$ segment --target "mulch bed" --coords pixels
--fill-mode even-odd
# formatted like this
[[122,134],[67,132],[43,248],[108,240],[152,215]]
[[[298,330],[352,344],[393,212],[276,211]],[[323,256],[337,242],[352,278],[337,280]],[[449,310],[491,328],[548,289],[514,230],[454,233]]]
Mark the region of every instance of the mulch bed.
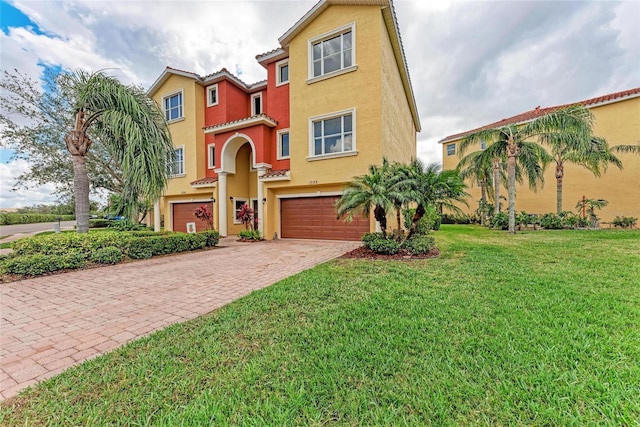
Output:
[[440,251],[436,248],[426,254],[418,255],[414,255],[402,250],[398,254],[390,255],[378,254],[363,246],[358,248],[344,254],[339,258],[352,259],[386,260],[398,260],[402,261],[411,260],[420,260],[432,258],[436,258],[440,256]]

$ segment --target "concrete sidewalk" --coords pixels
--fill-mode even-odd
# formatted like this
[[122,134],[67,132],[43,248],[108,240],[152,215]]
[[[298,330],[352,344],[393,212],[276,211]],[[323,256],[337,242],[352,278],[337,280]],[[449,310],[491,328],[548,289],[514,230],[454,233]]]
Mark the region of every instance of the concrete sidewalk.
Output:
[[57,374],[78,363],[114,349],[128,342],[174,323],[186,321],[216,309],[253,291],[270,285],[289,276],[339,256],[359,246],[359,242],[296,240],[282,240],[253,243],[238,243],[226,237],[216,249],[36,278],[5,284],[0,287],[1,318],[0,325],[0,399],[5,399],[15,395],[24,388]]

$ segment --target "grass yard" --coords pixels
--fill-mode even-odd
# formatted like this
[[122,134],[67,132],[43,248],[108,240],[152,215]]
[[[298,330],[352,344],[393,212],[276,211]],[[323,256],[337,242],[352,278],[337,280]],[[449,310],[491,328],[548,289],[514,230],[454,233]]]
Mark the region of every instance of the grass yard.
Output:
[[473,226],[444,226],[435,236],[443,255],[438,259],[407,262],[336,260],[290,278],[196,320],[171,327],[65,372],[1,405],[0,425],[253,425],[276,426],[299,425],[486,425],[637,426],[640,419],[640,231],[525,231],[514,236]]

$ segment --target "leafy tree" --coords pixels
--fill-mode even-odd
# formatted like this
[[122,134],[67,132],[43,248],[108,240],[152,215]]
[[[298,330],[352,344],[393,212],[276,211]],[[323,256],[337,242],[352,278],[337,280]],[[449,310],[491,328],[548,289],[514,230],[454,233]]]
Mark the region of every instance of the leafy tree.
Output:
[[387,222],[387,212],[401,200],[405,200],[398,186],[403,175],[396,173],[392,173],[390,164],[385,159],[382,166],[370,165],[368,174],[356,177],[348,184],[342,196],[336,203],[337,217],[341,218],[346,216],[347,221],[351,219],[354,213],[362,212],[365,217],[369,217],[372,207],[375,219],[379,222],[383,235],[386,236]]
[[[116,78],[108,76],[101,72],[91,73],[80,70],[73,73],[61,73],[55,80],[56,86],[38,96],[35,84],[31,82],[32,91],[21,89],[29,79],[19,74],[13,76],[5,71],[3,87],[9,94],[2,97],[2,108],[28,119],[32,112],[38,119],[35,123],[24,126],[13,121],[3,113],[0,124],[8,126],[2,133],[14,145],[31,147],[22,151],[38,151],[48,147],[57,157],[61,155],[60,138],[63,134],[66,149],[72,158],[73,172],[73,193],[75,197],[77,229],[79,233],[88,233],[90,173],[87,160],[91,154],[89,150],[92,145],[102,146],[104,157],[115,159],[111,164],[119,166],[121,189],[119,193],[125,201],[130,218],[137,217],[137,206],[140,200],[151,200],[160,197],[168,178],[167,162],[174,151],[163,115],[157,105],[140,87],[122,85]],[[109,172],[108,162],[99,175],[106,179],[118,174]],[[49,102],[43,105],[42,99]]]
[[561,131],[555,131],[539,135],[542,143],[548,145],[555,164],[555,176],[557,183],[557,213],[559,214],[563,211],[562,207],[563,193],[563,181],[565,174],[565,164],[570,163],[584,167],[590,171],[597,177],[601,176],[602,171],[606,171],[608,164],[613,164],[622,170],[622,163],[610,150],[606,140],[590,135],[593,124],[593,116],[589,109],[583,106],[577,105],[567,110],[568,114],[559,116]]
[[[55,193],[63,200],[73,200],[73,164],[69,159],[64,137],[73,124],[73,113],[67,96],[69,79],[69,74],[57,73],[47,70],[44,74],[42,82],[45,90],[36,82],[17,71],[13,73],[3,71],[0,83],[0,146],[10,148],[14,153],[13,158],[29,160],[30,170],[17,177],[14,189],[27,188],[49,184],[54,184],[56,188]],[[121,193],[123,188],[122,174],[119,161],[109,149],[108,144],[93,144],[91,151],[85,156],[91,190],[103,189],[110,193]],[[92,133],[92,139],[97,140],[99,136]]]

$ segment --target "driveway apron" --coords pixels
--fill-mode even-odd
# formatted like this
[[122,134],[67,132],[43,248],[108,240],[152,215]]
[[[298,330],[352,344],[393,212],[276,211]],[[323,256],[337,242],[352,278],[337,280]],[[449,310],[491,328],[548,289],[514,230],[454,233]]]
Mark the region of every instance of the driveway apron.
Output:
[[299,240],[281,240],[256,243],[238,243],[226,237],[216,249],[36,278],[0,285],[0,400],[14,396],[22,389],[59,373],[80,362],[112,350],[128,342],[175,323],[186,321],[212,311],[256,290],[270,285],[287,277],[339,256],[359,246],[358,242]]

